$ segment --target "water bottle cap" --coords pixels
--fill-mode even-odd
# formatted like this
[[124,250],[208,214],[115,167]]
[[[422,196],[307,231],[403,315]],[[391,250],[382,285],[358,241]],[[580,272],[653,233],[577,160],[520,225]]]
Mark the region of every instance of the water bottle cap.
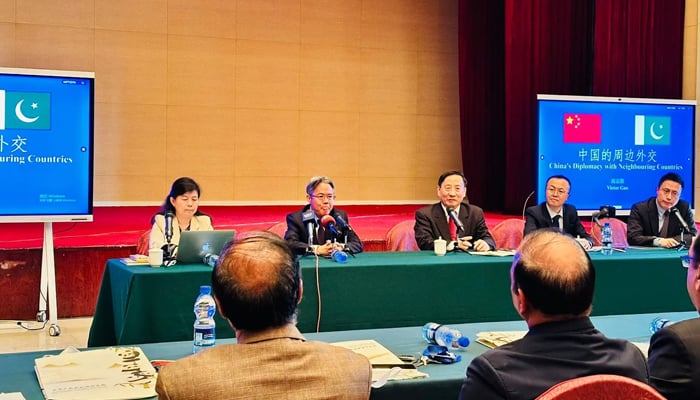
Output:
[[465,336],[463,336],[459,338],[457,342],[460,347],[468,347],[470,344],[470,340]]
[[332,256],[333,260],[339,263],[343,263],[347,262],[348,258],[348,254],[342,251],[337,250],[332,253]]
[[200,294],[211,294],[211,286],[209,285],[204,285],[200,286]]

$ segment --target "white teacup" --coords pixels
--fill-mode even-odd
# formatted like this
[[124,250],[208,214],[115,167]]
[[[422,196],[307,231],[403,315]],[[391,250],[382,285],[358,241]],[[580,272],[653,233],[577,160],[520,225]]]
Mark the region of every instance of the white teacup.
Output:
[[154,249],[149,249],[149,255],[148,253],[149,260],[149,264],[153,267],[160,267],[163,263],[163,250],[159,248],[152,248]]
[[443,256],[446,254],[447,248],[447,242],[441,238],[434,240],[434,253],[439,256]]

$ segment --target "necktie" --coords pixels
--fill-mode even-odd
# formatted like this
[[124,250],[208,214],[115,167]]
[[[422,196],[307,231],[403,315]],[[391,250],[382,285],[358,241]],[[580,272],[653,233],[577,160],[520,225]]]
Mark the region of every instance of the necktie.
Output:
[[457,240],[457,228],[455,223],[453,219],[452,218],[448,218],[449,220],[449,225],[451,240]]
[[662,221],[663,225],[659,233],[659,237],[663,238],[667,238],[668,234],[669,216],[670,214],[668,210],[664,212],[663,223]]
[[560,222],[561,216],[559,215],[555,215],[552,219],[552,227],[558,229],[560,229],[559,220]]
[[326,233],[325,228],[323,225],[319,225],[317,233],[317,238],[319,246],[320,245],[322,245],[326,243]]

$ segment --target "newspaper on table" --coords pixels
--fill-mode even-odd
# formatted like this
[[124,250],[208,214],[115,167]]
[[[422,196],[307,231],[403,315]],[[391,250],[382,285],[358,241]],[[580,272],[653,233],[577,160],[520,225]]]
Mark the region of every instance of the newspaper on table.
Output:
[[58,355],[47,356],[35,359],[35,369],[39,383],[47,400],[78,400],[99,399],[106,400],[129,399],[138,399],[156,396],[155,387],[157,375],[155,370],[146,356],[139,347],[113,347],[103,349],[80,351],[65,351]]

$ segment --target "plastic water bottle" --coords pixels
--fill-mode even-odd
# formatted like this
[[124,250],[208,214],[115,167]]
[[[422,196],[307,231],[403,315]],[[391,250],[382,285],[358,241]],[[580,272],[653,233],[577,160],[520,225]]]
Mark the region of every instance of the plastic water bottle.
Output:
[[341,250],[333,250],[331,254],[331,256],[332,260],[338,263],[343,264],[347,262],[348,258],[348,254],[345,252]]
[[450,327],[432,322],[429,322],[424,325],[422,329],[422,337],[429,343],[434,343],[443,346],[457,348],[467,348],[471,341],[458,330]]
[[195,301],[194,308],[195,319],[194,324],[193,353],[197,353],[203,349],[214,345],[216,336],[215,329],[215,322],[213,318],[216,311],[215,301],[211,295],[211,286],[203,285],[200,288],[200,293]]
[[609,222],[606,222],[603,227],[601,233],[602,231],[602,246],[601,253],[605,255],[610,255],[613,251],[613,245],[612,230]]
[[664,327],[672,325],[674,323],[667,319],[659,317],[656,317],[651,321],[650,326],[650,332],[653,334]]
[[218,261],[219,257],[218,255],[207,253],[203,258],[204,263],[208,265],[213,268],[214,267],[215,267]]

